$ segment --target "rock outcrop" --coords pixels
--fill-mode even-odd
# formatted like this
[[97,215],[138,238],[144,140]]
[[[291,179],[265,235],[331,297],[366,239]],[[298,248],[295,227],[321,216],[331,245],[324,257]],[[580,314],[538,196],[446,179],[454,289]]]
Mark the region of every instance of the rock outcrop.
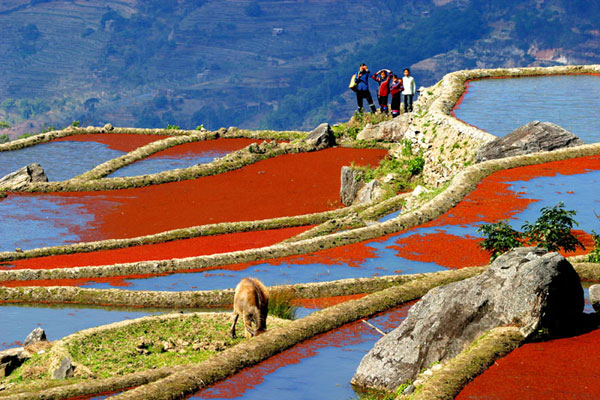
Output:
[[489,160],[544,151],[550,151],[561,148],[583,145],[585,143],[576,136],[558,125],[548,122],[533,121],[515,130],[504,137],[489,142],[480,148],[477,153],[476,162],[481,162]]
[[0,178],[0,188],[3,188],[11,190],[21,190],[26,187],[29,183],[40,182],[48,182],[48,179],[41,165],[37,163],[32,163],[12,173]]
[[62,357],[59,367],[52,371],[52,375],[53,379],[65,379],[73,376],[75,369],[69,357]]
[[409,130],[410,115],[404,114],[388,121],[385,121],[375,125],[367,124],[357,136],[357,140],[370,140],[396,142],[402,140],[404,137],[405,132]]
[[305,140],[307,143],[312,144],[319,150],[333,146],[336,144],[335,136],[331,127],[328,123],[323,123],[317,127],[309,133]]
[[377,342],[374,348],[364,357],[351,383],[362,387],[392,390],[408,380],[413,380],[422,368],[427,367],[433,363],[454,357],[476,338],[492,328],[504,325],[517,325],[525,336],[542,330],[551,334],[561,333],[566,329],[576,326],[582,314],[584,303],[583,292],[578,275],[568,261],[557,253],[550,253],[534,248],[517,248],[496,259],[488,269],[480,275],[466,280],[433,289],[411,308],[406,319],[400,326]]
[[27,336],[23,344],[24,347],[43,341],[47,341],[47,339],[45,331],[41,327],[37,327]]
[[18,347],[5,350],[0,352],[0,379],[7,376],[29,358],[28,352],[22,347]]
[[356,198],[358,192],[364,183],[358,179],[359,172],[353,168],[349,166],[343,166],[341,170],[341,177],[340,198],[341,202],[346,206],[350,206]]

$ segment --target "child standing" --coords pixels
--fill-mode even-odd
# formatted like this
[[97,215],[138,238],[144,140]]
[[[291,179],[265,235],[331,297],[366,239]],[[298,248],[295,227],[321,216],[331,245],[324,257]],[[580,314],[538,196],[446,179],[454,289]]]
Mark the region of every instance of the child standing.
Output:
[[410,71],[407,67],[404,70],[404,76],[402,79],[404,88],[402,92],[402,99],[404,103],[404,111],[405,113],[413,111],[413,99],[416,92],[416,86],[414,78],[410,75]]
[[393,74],[392,77],[392,81],[390,85],[391,103],[391,109],[393,118],[397,117],[400,113],[401,97],[401,93],[404,89],[403,85],[403,81],[397,75]]
[[391,76],[392,71],[386,69],[382,69],[372,76],[372,78],[379,83],[378,96],[378,102],[382,113],[388,113],[388,101],[389,87]]

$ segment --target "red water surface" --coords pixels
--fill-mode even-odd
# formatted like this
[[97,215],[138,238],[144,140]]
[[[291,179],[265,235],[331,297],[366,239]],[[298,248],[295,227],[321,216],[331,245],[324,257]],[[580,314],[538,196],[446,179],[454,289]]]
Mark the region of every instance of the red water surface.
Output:
[[95,142],[105,144],[111,149],[124,152],[129,152],[134,150],[139,147],[146,145],[155,141],[168,138],[170,136],[158,135],[128,134],[83,134],[79,135],[74,135],[56,139],[52,142],[68,141]]
[[[76,232],[83,241],[136,237],[184,227],[222,222],[256,220],[320,212],[341,207],[339,196],[341,166],[350,164],[375,166],[387,154],[387,150],[369,149],[332,148],[317,152],[285,155],[256,163],[240,169],[213,176],[140,188],[99,192],[84,192],[54,193],[48,196],[56,202],[67,203],[73,202],[82,203],[87,211],[95,216],[91,228]],[[42,194],[19,194],[23,196],[45,196]]]
[[598,382],[600,371],[600,330],[596,330],[589,333],[574,337],[539,343],[526,344],[494,363],[490,368],[467,385],[456,398],[460,400],[499,400],[578,399],[600,399],[600,386]]
[[[316,336],[301,343],[252,367],[247,368],[227,379],[209,387],[198,393],[193,397],[198,399],[221,398],[234,398],[241,397],[246,391],[251,390],[264,382],[266,376],[285,366],[301,363],[302,359],[309,358],[317,355],[319,350],[328,347],[343,347],[364,342],[366,336],[373,333],[373,329],[360,320]],[[386,312],[387,317],[383,325],[383,330],[390,330],[398,326],[405,317],[408,311],[415,302],[411,302]],[[291,381],[289,385],[295,385]]]
[[66,268],[81,266],[110,265],[120,263],[125,263],[149,260],[164,260],[222,253],[243,250],[271,245],[299,234],[311,228],[312,226],[297,227],[259,231],[245,232],[185,239],[155,244],[138,246],[109,250],[34,258],[8,262],[0,265],[0,269],[20,269],[24,268],[35,269]]
[[253,143],[262,143],[264,140],[240,138],[219,138],[221,139],[192,142],[179,145],[172,147],[149,156],[148,158],[159,158],[166,157],[175,158],[182,157],[204,153],[214,153],[223,154],[228,153],[242,149]]

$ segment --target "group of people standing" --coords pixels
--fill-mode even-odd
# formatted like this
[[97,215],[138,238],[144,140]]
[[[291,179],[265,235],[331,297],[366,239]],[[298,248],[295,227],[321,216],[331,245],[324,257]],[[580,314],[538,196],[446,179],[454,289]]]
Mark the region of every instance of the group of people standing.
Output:
[[401,101],[404,105],[404,113],[413,112],[413,100],[416,93],[416,86],[414,78],[410,74],[410,70],[406,67],[401,78],[388,69],[383,69],[372,75],[365,64],[361,64],[359,70],[352,78],[349,87],[355,91],[356,95],[359,112],[363,112],[363,101],[367,100],[372,113],[377,112],[369,88],[369,77],[379,83],[377,99],[382,113],[388,113],[388,96],[391,96],[391,102],[390,106],[393,118],[400,114]]

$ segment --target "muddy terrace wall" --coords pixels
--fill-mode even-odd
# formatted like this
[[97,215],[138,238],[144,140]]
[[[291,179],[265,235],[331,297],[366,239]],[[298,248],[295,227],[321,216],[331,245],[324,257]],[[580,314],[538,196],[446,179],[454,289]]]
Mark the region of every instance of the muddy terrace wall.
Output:
[[488,133],[457,119],[452,116],[452,111],[465,91],[465,83],[470,80],[492,78],[544,76],[549,75],[600,74],[600,65],[588,65],[586,66],[569,66],[547,67],[484,69],[465,70],[453,72],[446,75],[435,85],[421,91],[416,112],[410,122],[410,129],[424,133],[429,140],[429,147],[424,156],[426,161],[423,174],[428,184],[434,186],[439,186],[445,183],[466,166],[472,164],[477,150],[480,146],[496,138],[493,134]]
[[121,276],[128,275],[166,273],[249,262],[310,253],[321,250],[372,239],[413,227],[436,218],[450,209],[476,188],[477,184],[484,178],[497,171],[510,168],[600,154],[600,143],[541,153],[537,153],[490,161],[468,167],[454,177],[446,190],[417,209],[384,222],[365,227],[285,244],[278,244],[257,249],[179,259],[142,262],[90,267],[80,267],[65,269],[31,270],[10,270],[0,271],[0,281],[54,279],[66,279]]

